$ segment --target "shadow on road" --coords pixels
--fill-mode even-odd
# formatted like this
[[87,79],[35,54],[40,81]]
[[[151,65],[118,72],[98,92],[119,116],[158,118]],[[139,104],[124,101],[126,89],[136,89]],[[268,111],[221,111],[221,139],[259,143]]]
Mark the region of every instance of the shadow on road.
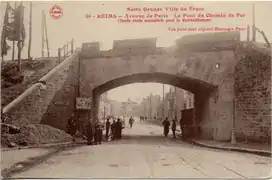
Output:
[[69,144],[67,145],[60,145],[62,146],[52,148],[52,150],[45,154],[41,156],[35,157],[31,157],[24,161],[18,162],[11,167],[9,168],[3,169],[1,172],[2,177],[5,179],[7,178],[7,179],[11,178],[12,175],[29,170],[31,168],[46,161],[48,159],[54,156],[63,151],[68,150],[82,146],[84,145],[80,144]]
[[173,139],[172,136],[164,137],[165,136],[155,135],[123,135],[122,138],[123,139],[110,141],[107,143],[112,144],[132,144],[151,145],[159,145],[174,146],[187,145],[187,146],[190,145],[186,143],[179,138]]

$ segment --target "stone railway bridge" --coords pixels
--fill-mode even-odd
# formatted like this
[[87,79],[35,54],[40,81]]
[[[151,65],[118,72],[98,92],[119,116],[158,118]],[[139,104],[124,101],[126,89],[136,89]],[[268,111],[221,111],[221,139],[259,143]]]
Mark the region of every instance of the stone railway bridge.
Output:
[[[235,129],[236,137],[243,140],[270,141],[271,135],[271,50],[261,44],[240,41],[240,32],[228,32],[226,33],[207,33],[186,36],[176,41],[176,46],[168,48],[160,48],[156,46],[156,38],[113,41],[113,48],[109,51],[100,51],[99,42],[83,43],[82,48],[78,50],[55,69],[40,80],[46,83],[46,88],[41,88],[41,83],[34,84],[28,94],[17,103],[4,109],[4,113],[13,118],[19,118],[21,123],[44,123],[62,129],[66,129],[67,119],[76,111],[80,123],[92,116],[95,121],[97,118],[100,94],[117,87],[135,82],[157,82],[172,85],[194,93],[195,101],[195,113],[192,124],[197,130],[197,136],[201,138],[219,140],[230,140],[232,130]],[[88,110],[75,111],[75,97],[80,97],[92,98],[92,109]]]

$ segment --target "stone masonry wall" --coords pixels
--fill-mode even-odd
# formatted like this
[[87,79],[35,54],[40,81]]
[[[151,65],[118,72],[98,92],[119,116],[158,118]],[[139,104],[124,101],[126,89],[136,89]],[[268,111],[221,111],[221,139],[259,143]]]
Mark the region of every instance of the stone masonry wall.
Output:
[[[68,74],[66,69],[68,69],[69,65],[68,63],[64,68],[60,69],[46,81],[46,89],[41,89],[37,86],[32,92],[29,96],[26,97],[18,103],[18,104],[4,115],[8,117],[6,122],[9,123],[18,125],[27,124],[37,124],[41,122],[43,116],[55,95],[57,91],[58,91],[62,88],[63,84],[66,79]],[[71,59],[72,58],[73,58],[77,55],[72,55]]]
[[72,114],[76,115],[75,110],[75,98],[77,97],[78,77],[78,61],[76,58],[71,64],[69,68],[66,73],[67,74],[62,86],[55,94],[50,103],[50,104],[41,121],[42,124],[46,124],[54,127],[59,129],[66,130],[67,122],[68,118],[72,116]]
[[236,109],[235,113],[236,129],[236,135],[238,140],[247,141],[271,142],[271,56],[269,53],[265,53],[254,50],[249,51],[244,56],[240,56],[241,60],[237,65],[235,71],[235,103]]

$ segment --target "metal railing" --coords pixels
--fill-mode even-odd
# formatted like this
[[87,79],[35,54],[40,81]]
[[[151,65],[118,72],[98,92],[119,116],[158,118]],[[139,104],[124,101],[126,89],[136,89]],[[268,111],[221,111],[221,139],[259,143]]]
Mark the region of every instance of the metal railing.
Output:
[[58,62],[60,63],[67,57],[72,54],[73,54],[74,50],[74,39],[72,39],[72,40],[63,46],[64,47],[58,48]]

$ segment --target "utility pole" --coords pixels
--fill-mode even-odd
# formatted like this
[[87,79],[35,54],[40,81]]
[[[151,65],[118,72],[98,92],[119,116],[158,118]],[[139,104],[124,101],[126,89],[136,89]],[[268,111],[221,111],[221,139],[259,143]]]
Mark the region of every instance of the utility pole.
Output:
[[102,119],[104,119],[104,123],[105,125],[106,112],[106,107],[104,105],[104,116],[103,114],[104,118]]
[[[12,53],[12,62],[14,60],[15,48],[15,40],[13,40]],[[17,5],[15,1],[14,4],[14,9],[16,10]],[[16,31],[16,25],[14,22],[14,31]],[[15,21],[15,16],[14,19]]]
[[152,117],[152,113],[151,100],[151,92],[150,95],[149,101],[150,107],[150,122]]
[[32,34],[32,2],[30,2],[30,7],[29,22],[29,38],[28,53],[28,60],[30,60],[31,56],[31,48]]
[[19,6],[20,9],[18,10],[19,16],[19,25],[18,32],[19,30],[18,37],[18,41],[17,45],[18,49],[18,71],[21,71],[21,54],[22,46],[22,42],[21,37],[22,39],[22,33],[23,19],[24,11],[23,11],[24,9],[22,1]]
[[42,24],[42,47],[41,52],[43,58],[44,56],[44,20],[43,15],[44,17],[44,11],[42,11],[42,20],[41,18]]
[[42,57],[44,57],[44,43],[46,43],[47,47],[47,51],[48,57],[50,57],[49,46],[47,32],[47,28],[45,14],[43,10],[42,12]]
[[165,88],[165,84],[163,84],[163,101],[162,114],[162,119],[163,121],[165,117],[164,112],[165,114],[165,96],[164,98],[165,94],[165,91],[164,93]]
[[232,124],[233,122],[232,126],[231,139],[231,144],[236,144],[236,133],[235,120],[236,116],[235,107],[236,103],[234,98],[233,100],[233,120]]
[[50,57],[49,46],[48,40],[47,27],[46,21],[45,14],[43,14],[44,20],[45,30],[45,34],[46,38],[45,36],[46,40],[47,50],[48,57]]
[[145,101],[143,101],[144,111],[144,119],[146,116],[146,108]]
[[247,25],[247,41],[251,40],[250,39],[250,27],[251,26]]
[[252,17],[253,15],[252,20],[252,39],[255,43],[256,39],[256,33],[255,18],[255,4],[252,4]]

